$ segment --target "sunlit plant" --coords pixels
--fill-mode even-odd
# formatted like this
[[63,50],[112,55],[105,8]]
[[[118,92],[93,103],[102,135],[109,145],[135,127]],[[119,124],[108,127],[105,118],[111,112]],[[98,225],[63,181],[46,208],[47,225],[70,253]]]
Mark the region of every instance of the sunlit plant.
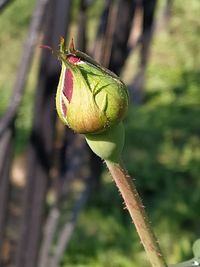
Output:
[[[124,200],[126,206],[129,212],[152,267],[168,267],[162,254],[157,240],[150,225],[141,200],[132,179],[123,166],[121,156],[124,144],[124,131],[123,120],[128,110],[128,92],[126,87],[119,77],[107,69],[101,66],[89,56],[82,52],[75,49],[73,39],[68,48],[65,45],[64,39],[61,38],[59,51],[55,52],[49,46],[42,46],[51,50],[56,53],[62,65],[60,77],[56,95],[56,107],[60,120],[76,133],[83,134],[88,144],[94,153],[104,160]],[[199,243],[197,242],[194,247],[194,258],[190,261],[170,266],[179,267],[185,267],[200,266],[199,254]]]

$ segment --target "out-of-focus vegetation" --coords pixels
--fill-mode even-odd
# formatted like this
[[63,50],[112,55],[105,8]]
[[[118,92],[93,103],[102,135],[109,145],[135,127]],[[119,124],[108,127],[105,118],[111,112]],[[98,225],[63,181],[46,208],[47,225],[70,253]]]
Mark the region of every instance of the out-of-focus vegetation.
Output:
[[[132,106],[126,121],[126,145],[124,151],[124,161],[130,172],[135,178],[154,228],[168,262],[173,263],[192,257],[191,244],[200,236],[200,196],[199,192],[200,182],[200,86],[200,25],[199,16],[200,4],[199,0],[185,1],[174,0],[171,19],[169,25],[161,31],[156,33],[154,39],[151,50],[151,56],[147,72],[145,101],[142,106]],[[92,196],[89,203],[80,216],[77,227],[67,252],[64,257],[62,266],[79,267],[129,267],[148,266],[145,254],[132,224],[126,211],[124,211],[122,201],[110,177],[105,170],[101,189]],[[0,16],[0,60],[1,64],[0,87],[0,114],[5,110],[10,94],[21,52],[22,43],[30,16],[34,5],[34,1],[14,1]],[[33,81],[29,86],[22,105],[18,122],[18,137],[17,150],[21,151],[31,124],[31,109],[33,101]],[[133,55],[127,63],[127,68],[123,75],[127,83],[134,73],[135,59]],[[99,14],[99,0],[90,11],[90,24],[95,23],[93,14]]]
[[[0,17],[0,60],[1,64],[0,85],[0,117],[6,109],[8,105],[16,77],[16,73],[19,66],[19,64],[23,50],[23,47],[31,16],[34,9],[35,5],[34,1],[29,1],[22,0],[18,1],[13,1],[1,12]],[[16,121],[17,127],[16,143],[15,145],[17,154],[23,151],[26,145],[32,121],[32,109],[34,98],[34,87],[37,76],[36,75],[36,69],[38,65],[34,64],[29,78],[28,83],[23,100],[22,104],[19,111],[19,115]],[[37,57],[35,57],[34,63],[37,59]]]

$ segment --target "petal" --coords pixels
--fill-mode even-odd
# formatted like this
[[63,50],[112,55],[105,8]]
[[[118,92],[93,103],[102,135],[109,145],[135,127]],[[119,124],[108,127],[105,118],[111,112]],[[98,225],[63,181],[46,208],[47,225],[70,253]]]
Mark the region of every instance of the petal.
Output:
[[63,91],[62,91],[64,95],[67,99],[69,102],[69,104],[72,98],[73,88],[73,75],[71,71],[72,70],[66,69],[65,74],[63,87]]
[[67,107],[65,103],[64,102],[63,97],[62,100],[62,111],[64,116],[66,117],[67,111]]
[[67,58],[69,62],[73,64],[74,63],[76,63],[82,60],[78,57],[74,55],[68,55]]

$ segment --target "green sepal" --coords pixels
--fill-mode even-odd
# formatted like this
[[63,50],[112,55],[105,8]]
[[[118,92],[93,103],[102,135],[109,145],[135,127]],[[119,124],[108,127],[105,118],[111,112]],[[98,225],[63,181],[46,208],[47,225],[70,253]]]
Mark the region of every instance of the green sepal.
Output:
[[121,155],[124,145],[124,138],[125,136],[123,123],[120,123],[102,133],[98,134],[86,134],[85,137],[88,144],[94,153],[104,160],[107,160],[112,162],[119,163],[120,161]]

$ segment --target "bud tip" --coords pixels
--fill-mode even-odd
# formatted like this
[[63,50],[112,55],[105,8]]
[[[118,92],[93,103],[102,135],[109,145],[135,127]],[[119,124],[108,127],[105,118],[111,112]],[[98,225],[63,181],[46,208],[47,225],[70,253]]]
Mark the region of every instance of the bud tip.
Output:
[[73,38],[72,38],[69,45],[69,50],[72,54],[73,53],[77,50],[75,50],[74,42]]

